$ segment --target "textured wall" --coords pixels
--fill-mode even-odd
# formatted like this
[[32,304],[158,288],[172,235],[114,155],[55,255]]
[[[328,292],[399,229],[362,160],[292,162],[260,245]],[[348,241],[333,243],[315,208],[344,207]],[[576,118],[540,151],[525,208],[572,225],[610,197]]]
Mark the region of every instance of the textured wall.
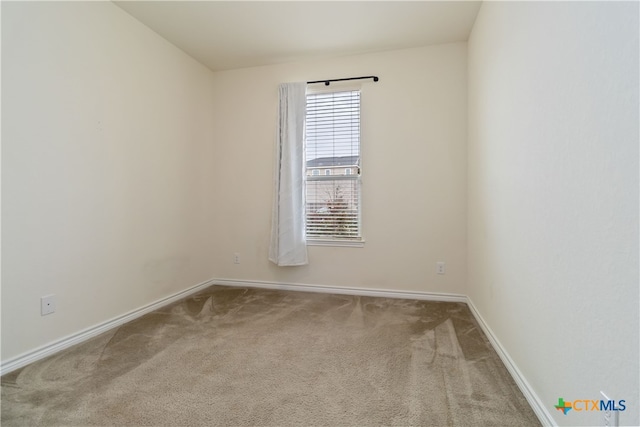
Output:
[[[2,3],[2,357],[3,361],[149,303],[211,277],[203,263],[201,246],[202,212],[201,206],[202,160],[212,135],[211,72],[108,2],[30,3]],[[57,313],[40,317],[40,297],[49,294],[57,295]]]
[[627,410],[619,416],[622,424],[639,425],[638,385],[638,135],[638,3],[582,2],[558,3],[531,2],[483,3],[469,42],[469,146],[468,193],[469,265],[468,294],[559,425],[601,425],[601,413],[571,411],[566,416],[552,408],[560,396],[567,400],[600,398],[600,389],[627,402]]
[[[211,231],[211,264],[217,277],[226,278],[387,289],[461,293],[465,287],[466,275],[466,42],[415,49],[221,72],[215,74],[215,167],[211,168],[213,186],[208,197],[215,210]],[[280,82],[335,78],[377,74],[380,82],[362,82],[362,187],[364,248],[309,247],[309,266],[292,268],[276,267],[267,260],[271,213],[273,161],[278,86]],[[447,275],[436,276],[435,263],[440,260],[447,262]],[[241,264],[233,265],[233,252],[241,253]]]

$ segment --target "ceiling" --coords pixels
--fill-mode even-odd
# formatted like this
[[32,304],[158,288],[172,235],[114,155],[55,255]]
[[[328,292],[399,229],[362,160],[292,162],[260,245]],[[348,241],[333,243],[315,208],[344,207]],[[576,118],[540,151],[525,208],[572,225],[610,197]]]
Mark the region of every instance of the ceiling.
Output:
[[467,41],[480,6],[479,1],[234,1],[114,1],[116,5],[169,41],[214,71],[273,64],[323,57],[331,57],[462,41]]

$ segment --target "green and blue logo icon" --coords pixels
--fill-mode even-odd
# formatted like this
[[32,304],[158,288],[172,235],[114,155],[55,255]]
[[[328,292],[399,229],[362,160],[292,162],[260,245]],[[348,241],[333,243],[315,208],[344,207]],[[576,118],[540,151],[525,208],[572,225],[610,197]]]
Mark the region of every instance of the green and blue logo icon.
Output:
[[563,398],[559,398],[558,400],[558,404],[554,407],[558,410],[559,410],[563,411],[564,415],[568,415],[567,414],[572,408],[572,402],[565,402]]

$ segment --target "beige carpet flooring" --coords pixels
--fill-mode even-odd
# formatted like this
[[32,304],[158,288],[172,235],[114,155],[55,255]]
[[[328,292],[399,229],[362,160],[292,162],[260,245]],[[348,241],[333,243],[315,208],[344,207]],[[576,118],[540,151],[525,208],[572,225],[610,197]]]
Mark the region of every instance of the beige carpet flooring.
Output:
[[477,324],[465,304],[213,286],[199,294],[163,308],[88,341],[1,377],[1,424],[5,426],[371,426],[378,425],[419,426],[518,426],[541,425]]

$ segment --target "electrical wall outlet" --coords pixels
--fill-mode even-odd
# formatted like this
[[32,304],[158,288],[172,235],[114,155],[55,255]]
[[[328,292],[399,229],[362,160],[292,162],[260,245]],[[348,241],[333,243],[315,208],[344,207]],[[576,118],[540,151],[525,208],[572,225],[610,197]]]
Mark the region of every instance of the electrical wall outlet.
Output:
[[446,274],[445,273],[445,262],[441,261],[440,261],[436,263],[436,270],[437,274],[442,275]]
[[234,253],[234,257],[233,260],[234,264],[240,264],[240,254],[238,253]]
[[55,295],[47,295],[49,296],[45,296],[41,297],[41,315],[43,316],[54,313],[56,308],[55,303]]

